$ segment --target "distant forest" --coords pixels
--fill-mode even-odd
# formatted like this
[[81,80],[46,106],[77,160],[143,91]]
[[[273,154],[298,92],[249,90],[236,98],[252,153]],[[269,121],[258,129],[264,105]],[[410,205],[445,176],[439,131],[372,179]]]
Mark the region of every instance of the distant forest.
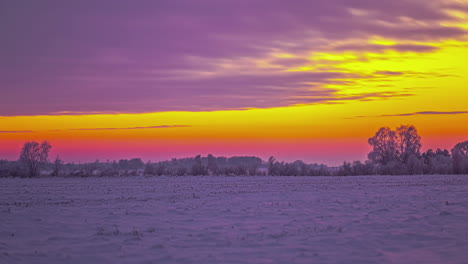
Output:
[[48,158],[52,146],[46,141],[40,143],[33,141],[25,143],[17,161],[0,160],[0,177],[89,177],[122,176],[204,176],[212,175],[219,176],[338,176],[365,175],[404,175],[427,174],[468,174],[468,141],[455,145],[451,151],[438,149],[434,150],[430,149],[425,152],[421,153],[421,138],[414,126],[403,125],[393,130],[387,127],[380,128],[373,137],[368,139],[368,143],[372,146],[372,150],[368,155],[368,160],[364,161],[344,162],[341,166],[332,167],[322,164],[308,164],[299,160],[292,162],[281,162],[272,157],[265,161],[257,157],[216,157],[211,154],[205,157],[200,156],[156,162],[144,162],[139,158],[127,160],[112,161],[77,164],[73,163],[64,163],[58,156],[52,163]]

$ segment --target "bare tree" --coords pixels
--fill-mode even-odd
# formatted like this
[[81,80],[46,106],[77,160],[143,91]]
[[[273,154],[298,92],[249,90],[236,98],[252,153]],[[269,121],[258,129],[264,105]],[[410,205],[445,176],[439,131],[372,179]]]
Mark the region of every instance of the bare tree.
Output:
[[23,146],[20,156],[20,160],[26,167],[29,173],[29,177],[36,177],[38,174],[40,168],[47,162],[48,156],[51,146],[47,141],[44,141],[40,144],[34,141],[26,142]]
[[396,136],[399,158],[403,163],[407,163],[410,157],[415,156],[412,158],[419,158],[422,144],[421,143],[421,138],[418,133],[416,127],[407,125],[402,125],[396,129]]
[[63,165],[63,161],[57,156],[54,162],[53,172],[52,175],[55,176],[60,176]]
[[208,174],[214,175],[218,175],[219,173],[218,167],[216,163],[216,158],[211,154],[210,153],[207,157],[207,166]]
[[376,167],[378,173],[389,174],[419,174],[423,172],[424,163],[421,157],[421,138],[414,126],[406,125],[402,125],[394,130],[387,127],[380,128],[373,138],[369,138],[368,142],[374,149],[367,155],[372,164],[379,166]]
[[368,139],[368,143],[374,148],[368,155],[369,160],[376,164],[385,165],[391,161],[395,160],[398,156],[397,135],[394,131],[387,127],[381,127],[373,137]]
[[272,155],[270,158],[269,156],[268,163],[268,174],[271,176],[276,174],[276,170],[275,166],[276,160]]

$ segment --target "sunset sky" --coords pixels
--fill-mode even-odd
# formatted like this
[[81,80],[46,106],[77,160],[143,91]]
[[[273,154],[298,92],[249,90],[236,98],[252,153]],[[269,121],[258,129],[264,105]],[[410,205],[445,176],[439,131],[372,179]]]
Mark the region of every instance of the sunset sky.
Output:
[[125,1],[121,0],[37,1],[0,1],[0,159],[17,159],[22,145],[27,140],[49,140],[53,147],[52,158],[58,155],[66,161],[88,161],[139,157],[152,161],[211,153],[217,156],[254,155],[266,159],[271,155],[280,160],[300,160],[336,165],[345,161],[364,160],[370,149],[366,141],[382,126],[415,125],[423,139],[423,149],[440,147],[450,149],[458,142],[468,140],[468,1],[444,0],[235,0],[189,0]]

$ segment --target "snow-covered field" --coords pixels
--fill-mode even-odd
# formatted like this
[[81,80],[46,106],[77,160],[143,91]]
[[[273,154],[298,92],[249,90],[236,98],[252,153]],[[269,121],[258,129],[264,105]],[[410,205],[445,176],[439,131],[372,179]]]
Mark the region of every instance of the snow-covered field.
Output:
[[250,263],[468,263],[468,176],[365,176],[359,177],[153,177],[46,179],[0,179],[0,263]]

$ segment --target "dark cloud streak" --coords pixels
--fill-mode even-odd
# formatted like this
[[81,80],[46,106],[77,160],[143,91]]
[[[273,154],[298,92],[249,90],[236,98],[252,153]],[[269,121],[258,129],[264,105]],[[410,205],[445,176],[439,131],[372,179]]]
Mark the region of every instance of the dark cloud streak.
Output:
[[80,128],[74,129],[52,130],[48,130],[51,131],[55,132],[64,131],[95,131],[114,130],[132,130],[149,129],[153,129],[172,128],[177,128],[192,127],[189,125],[159,125],[161,126],[157,126],[137,127],[117,128]]
[[372,118],[389,117],[403,117],[407,116],[426,115],[453,115],[468,114],[468,111],[423,111],[419,112],[408,113],[396,114],[379,115],[369,116],[357,116],[349,118],[345,118],[347,119],[362,118],[369,118],[374,117]]
[[6,134],[11,133],[33,133],[34,131],[29,130],[26,130],[22,131],[0,131],[0,133]]

